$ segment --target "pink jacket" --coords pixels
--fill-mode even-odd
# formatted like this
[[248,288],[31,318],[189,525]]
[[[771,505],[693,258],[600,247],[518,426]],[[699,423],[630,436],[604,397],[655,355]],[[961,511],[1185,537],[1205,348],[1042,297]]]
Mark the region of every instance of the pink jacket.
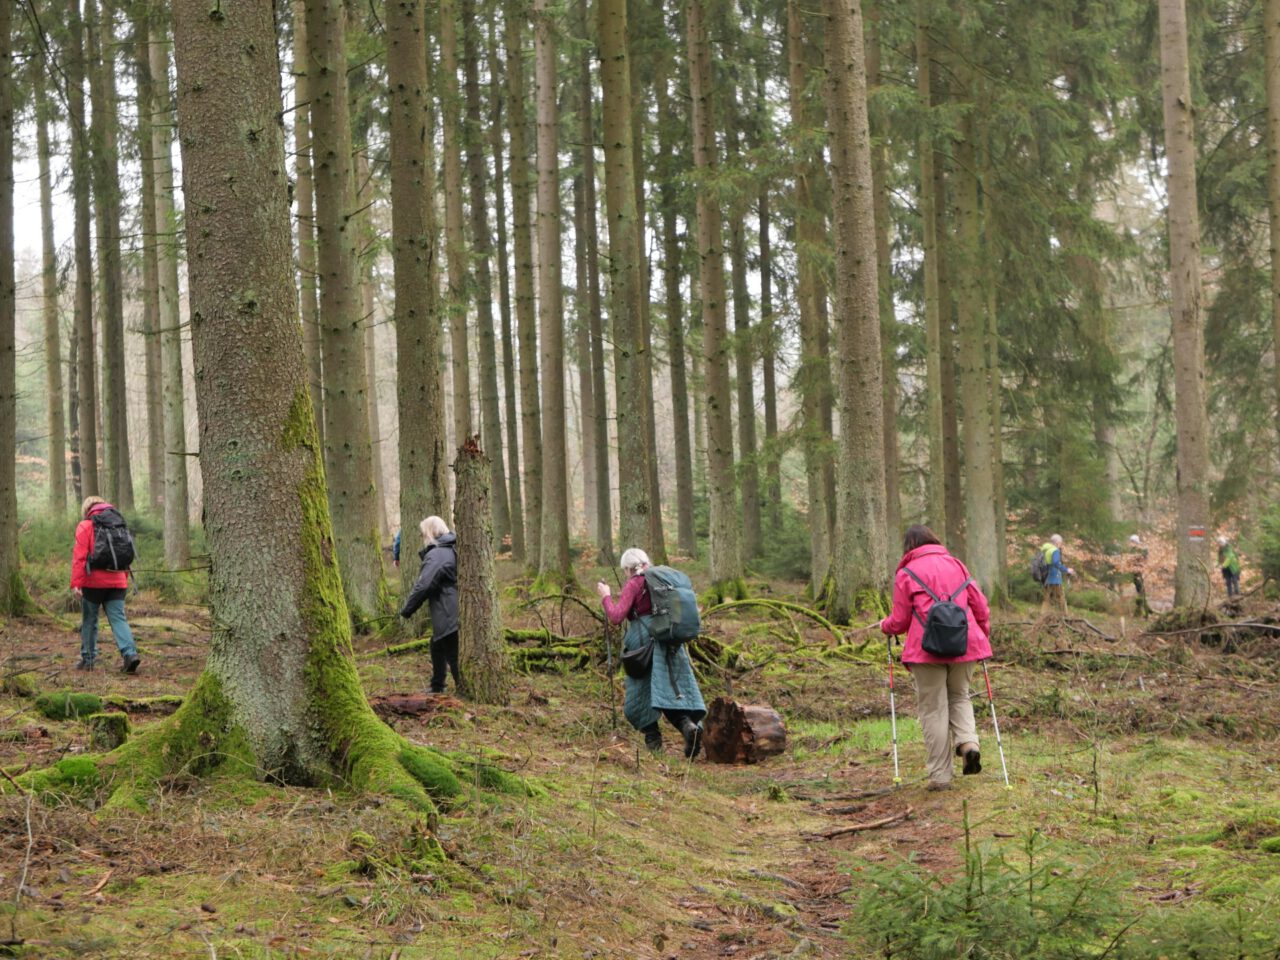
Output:
[[955,602],[967,608],[969,625],[967,653],[962,657],[949,661],[935,657],[922,649],[923,623],[934,600],[906,571],[907,566],[940,598],[949,597],[970,575],[963,563],[949,554],[942,545],[923,545],[904,555],[898,567],[894,584],[892,613],[879,624],[884,634],[894,636],[907,632],[907,637],[901,658],[903,664],[922,663],[952,663],[985,660],[992,656],[989,635],[990,626],[988,601],[977,584],[971,581],[965,591],[955,598]]
[[71,569],[71,588],[95,588],[118,589],[127,588],[129,584],[129,573],[125,571],[95,570],[90,571],[86,569],[87,560],[92,553],[95,539],[92,516],[97,513],[114,507],[108,503],[94,505],[90,510],[88,518],[80,521],[76,528]]

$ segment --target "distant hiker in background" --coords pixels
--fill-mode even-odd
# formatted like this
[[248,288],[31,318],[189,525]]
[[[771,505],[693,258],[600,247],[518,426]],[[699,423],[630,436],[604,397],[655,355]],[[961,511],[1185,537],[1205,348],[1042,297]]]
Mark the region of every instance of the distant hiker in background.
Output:
[[393,564],[396,569],[399,569],[400,565],[401,541],[401,530],[397,529],[394,537],[392,550],[393,558]]
[[1064,565],[1062,557],[1063,538],[1055,533],[1041,548],[1045,564],[1044,593],[1041,612],[1043,616],[1055,608],[1060,615],[1065,617],[1067,612],[1063,583],[1063,575],[1074,576],[1074,570]]
[[1145,572],[1148,555],[1147,548],[1143,545],[1139,534],[1134,534],[1129,537],[1129,546],[1126,552],[1126,570],[1130,573],[1135,590],[1134,615],[1139,618],[1148,618],[1152,612],[1145,591]]
[[419,524],[424,546],[419,552],[421,563],[419,575],[400,611],[400,616],[407,619],[413,615],[425,601],[429,604],[432,626],[430,649],[432,662],[431,693],[442,693],[445,689],[446,671],[451,673],[456,687],[459,681],[458,652],[459,611],[457,583],[456,537],[448,528],[444,520],[437,516],[429,516]]
[[[649,667],[642,677],[633,676],[632,667],[626,665],[624,714],[633,727],[643,733],[647,747],[655,753],[663,748],[659,720],[663,715],[683,736],[685,757],[692,759],[701,748],[701,722],[706,713],[706,707],[684,643],[669,650],[651,649]],[[654,610],[644,571],[650,568],[650,559],[642,549],[632,547],[622,554],[620,565],[628,578],[617,600],[611,596],[611,588],[601,580],[596,586],[605,614],[614,626],[630,619],[623,641],[624,656],[649,644],[657,647],[649,633],[647,621]]]
[[[991,658],[989,603],[963,563],[949,554],[928,526],[913,525],[905,532],[902,557],[895,576],[892,613],[879,623],[883,633],[889,636],[908,635],[900,658],[911,674],[915,688],[920,721],[925,743],[930,790],[949,789],[953,776],[952,748],[963,760],[963,774],[975,774],[981,771],[979,744],[970,696],[970,686],[975,662]],[[929,652],[931,637],[927,637],[926,621],[933,606],[951,603],[964,608],[967,625],[962,654],[944,658]]]
[[121,514],[101,497],[89,496],[82,503],[82,519],[76,527],[71,572],[71,588],[82,604],[81,656],[74,668],[86,671],[93,670],[96,660],[99,608],[104,608],[114,638],[122,658],[121,671],[135,674],[140,663],[134,638],[125,615],[125,603],[130,567],[134,557],[133,539]]
[[1240,595],[1239,581],[1241,570],[1241,561],[1233,544],[1225,536],[1218,536],[1218,559],[1225,585],[1228,598]]

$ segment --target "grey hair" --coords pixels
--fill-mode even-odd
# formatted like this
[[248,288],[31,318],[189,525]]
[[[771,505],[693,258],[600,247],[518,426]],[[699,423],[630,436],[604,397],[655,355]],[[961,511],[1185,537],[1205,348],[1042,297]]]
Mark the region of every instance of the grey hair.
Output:
[[1060,535],[1055,533],[1049,538],[1050,542],[1056,545],[1062,545],[1063,539]]
[[633,547],[628,549],[621,555],[620,564],[623,571],[630,575],[641,573],[642,569],[650,565],[650,559],[645,551],[639,548]]
[[421,520],[420,529],[425,544],[433,546],[438,538],[449,532],[449,528],[443,519],[434,515]]

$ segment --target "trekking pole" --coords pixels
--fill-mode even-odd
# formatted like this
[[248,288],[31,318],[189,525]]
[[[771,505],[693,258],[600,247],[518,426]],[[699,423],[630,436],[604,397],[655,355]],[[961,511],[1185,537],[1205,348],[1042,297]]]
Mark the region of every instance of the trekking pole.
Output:
[[607,687],[611,710],[611,721],[612,729],[616,732],[618,726],[615,693],[614,695],[613,678],[614,673],[610,635],[610,624],[606,616],[604,627],[604,638],[606,650],[607,666]]
[[1002,770],[1006,789],[1011,789],[998,723],[995,710],[991,686],[986,661],[982,660],[982,664],[991,715],[999,753],[1002,765]]
[[886,635],[886,646],[888,655],[889,671],[889,694],[891,713],[891,732],[893,753],[894,771],[893,782],[895,786],[900,785],[902,781],[899,768],[898,737],[896,723],[896,710],[894,680],[894,659],[892,653],[892,638]]

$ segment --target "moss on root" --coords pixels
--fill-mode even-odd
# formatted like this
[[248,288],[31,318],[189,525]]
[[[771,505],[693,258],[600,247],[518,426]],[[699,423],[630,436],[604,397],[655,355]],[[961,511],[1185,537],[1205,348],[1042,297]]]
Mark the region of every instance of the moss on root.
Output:
[[85,718],[102,710],[102,699],[94,694],[64,691],[38,696],[35,702],[36,709],[48,719],[56,721]]
[[97,790],[102,782],[96,758],[85,755],[73,757],[66,757],[49,767],[28,773],[19,779],[19,783],[36,794],[41,799],[47,802],[67,796],[86,798]]

